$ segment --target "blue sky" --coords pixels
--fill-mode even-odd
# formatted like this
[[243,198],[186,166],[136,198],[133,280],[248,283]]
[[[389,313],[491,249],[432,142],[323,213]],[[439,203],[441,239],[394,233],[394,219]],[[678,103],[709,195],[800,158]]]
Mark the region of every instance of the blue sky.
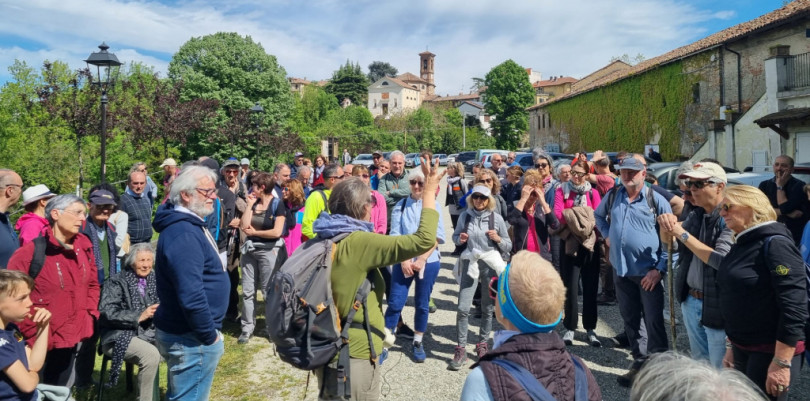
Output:
[[473,77],[483,77],[490,69],[508,58],[542,73],[543,78],[562,75],[580,78],[608,63],[613,56],[643,54],[647,59],[781,7],[784,0],[498,0],[458,0],[354,1],[320,0],[299,1],[279,0],[0,0],[0,84],[9,81],[8,68],[16,58],[38,68],[45,59],[66,61],[72,68],[84,67],[84,59],[104,40],[122,62],[139,61],[153,66],[164,75],[171,57],[187,39],[220,31],[237,32],[261,43],[267,52],[276,56],[288,75],[311,80],[325,79],[348,59],[364,67],[376,60],[389,62],[401,72],[418,73],[418,54],[428,48],[435,56],[437,94],[452,95],[469,91]]

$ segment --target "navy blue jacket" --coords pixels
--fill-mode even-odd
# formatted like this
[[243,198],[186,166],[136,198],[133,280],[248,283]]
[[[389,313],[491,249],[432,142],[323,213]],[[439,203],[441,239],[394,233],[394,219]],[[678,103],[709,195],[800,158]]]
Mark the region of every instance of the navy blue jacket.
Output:
[[206,227],[204,221],[195,215],[176,210],[173,204],[167,202],[158,209],[153,223],[154,229],[160,233],[157,249],[155,268],[157,284],[157,294],[161,301],[154,318],[155,325],[160,330],[174,334],[193,333],[204,344],[209,345],[215,342],[227,309],[230,284],[228,275],[219,257],[218,251],[205,234]]

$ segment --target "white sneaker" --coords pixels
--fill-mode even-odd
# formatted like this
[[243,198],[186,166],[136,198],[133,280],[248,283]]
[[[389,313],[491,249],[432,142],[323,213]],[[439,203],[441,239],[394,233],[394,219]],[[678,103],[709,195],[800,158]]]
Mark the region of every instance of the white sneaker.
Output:
[[588,341],[589,344],[594,347],[601,347],[601,342],[598,338],[593,330],[589,330],[587,333]]
[[575,333],[574,331],[570,330],[566,330],[564,333],[563,337],[562,337],[565,344],[569,346],[572,345]]

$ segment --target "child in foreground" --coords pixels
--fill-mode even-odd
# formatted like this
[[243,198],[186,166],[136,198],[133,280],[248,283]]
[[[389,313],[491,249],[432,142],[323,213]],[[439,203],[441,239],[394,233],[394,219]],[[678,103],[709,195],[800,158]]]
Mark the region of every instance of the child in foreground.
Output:
[[[0,270],[0,337],[0,366],[2,370],[0,377],[0,400],[37,400],[36,388],[39,383],[39,372],[43,367],[47,350],[51,314],[47,309],[35,307],[31,313],[32,302],[29,296],[34,285],[34,280],[20,271]],[[16,324],[27,318],[31,319],[36,325],[37,329],[36,338],[31,349],[27,347],[25,341]]]

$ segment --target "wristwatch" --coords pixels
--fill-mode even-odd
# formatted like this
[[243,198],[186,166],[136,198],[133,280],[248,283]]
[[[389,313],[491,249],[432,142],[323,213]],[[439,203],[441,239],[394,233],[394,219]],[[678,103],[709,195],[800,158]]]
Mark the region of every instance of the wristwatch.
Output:
[[776,189],[779,190],[783,190],[783,186],[777,186]]
[[685,243],[689,238],[690,236],[688,232],[686,231],[684,231],[679,237],[681,241]]

